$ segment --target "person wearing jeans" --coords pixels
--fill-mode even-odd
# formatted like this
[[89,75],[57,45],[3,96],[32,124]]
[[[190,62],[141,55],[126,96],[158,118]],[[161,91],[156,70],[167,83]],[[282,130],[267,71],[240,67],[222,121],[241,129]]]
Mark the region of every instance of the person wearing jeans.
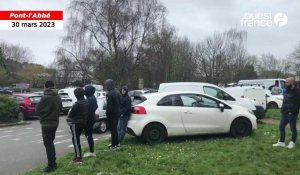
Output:
[[128,89],[125,85],[123,88],[122,86],[121,93],[122,97],[121,102],[121,116],[119,117],[118,124],[118,135],[119,143],[118,145],[119,147],[123,140],[127,130],[127,124],[130,117],[131,105],[131,99],[128,95]]
[[277,143],[273,144],[274,147],[285,147],[285,128],[288,123],[289,123],[291,132],[292,132],[292,138],[287,147],[290,149],[294,148],[296,146],[297,132],[297,127],[296,129],[297,121],[297,117],[299,113],[300,101],[300,91],[296,86],[295,81],[293,77],[289,77],[288,79],[287,77],[285,84],[286,88],[286,92],[283,94],[284,96],[283,102],[281,110],[281,118],[279,126],[280,136],[280,137]]

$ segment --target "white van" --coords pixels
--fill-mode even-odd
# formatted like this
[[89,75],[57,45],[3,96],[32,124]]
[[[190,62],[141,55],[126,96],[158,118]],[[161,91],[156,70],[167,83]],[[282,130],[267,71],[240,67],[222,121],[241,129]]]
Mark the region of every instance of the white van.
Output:
[[[238,81],[238,85],[260,85],[266,89],[267,90],[273,91],[272,90],[273,87],[278,87],[281,91],[277,93],[279,93],[281,94],[282,93],[282,89],[285,87],[285,80],[283,79],[276,78],[278,79],[260,79],[244,80],[240,80]],[[279,94],[275,94],[277,95]]]
[[231,95],[224,90],[215,85],[207,83],[193,82],[176,82],[172,83],[162,83],[160,84],[158,92],[182,91],[190,91],[204,93],[211,96],[218,98],[218,99],[226,101],[228,103],[244,107],[253,111],[256,117],[259,119],[263,118],[265,114],[264,108],[261,106],[255,106],[253,101],[249,99],[243,98],[238,98]]
[[236,87],[231,87],[225,88],[226,91],[231,94],[238,98],[247,98],[252,100],[255,101],[255,105],[258,106],[262,106],[264,109],[265,111],[267,108],[267,102],[265,90],[261,87],[253,86],[234,86]]

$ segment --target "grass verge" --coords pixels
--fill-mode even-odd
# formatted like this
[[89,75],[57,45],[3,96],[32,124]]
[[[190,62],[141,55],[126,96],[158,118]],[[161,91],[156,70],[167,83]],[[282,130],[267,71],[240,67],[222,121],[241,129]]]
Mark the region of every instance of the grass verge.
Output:
[[[266,113],[266,118],[278,119],[279,120],[281,116],[280,111],[280,109],[268,109]],[[299,114],[298,117],[299,119]]]
[[[202,174],[237,174],[249,175],[260,174],[299,174],[300,170],[300,149],[289,150],[286,148],[273,148],[272,143],[276,142],[278,133],[277,126],[266,124],[259,124],[258,129],[249,137],[241,139],[235,139],[227,135],[218,135],[171,138],[159,145],[146,145],[140,142],[137,138],[128,136],[125,141],[126,145],[116,151],[107,151],[108,140],[102,142],[96,145],[97,158],[84,158],[84,165],[75,165],[69,162],[73,158],[73,153],[68,154],[58,160],[58,167],[57,171],[51,174],[63,175],[62,174],[116,175],[131,175],[176,174],[180,175],[183,174],[197,175]],[[41,166],[25,174],[27,175],[40,175],[43,167]]]

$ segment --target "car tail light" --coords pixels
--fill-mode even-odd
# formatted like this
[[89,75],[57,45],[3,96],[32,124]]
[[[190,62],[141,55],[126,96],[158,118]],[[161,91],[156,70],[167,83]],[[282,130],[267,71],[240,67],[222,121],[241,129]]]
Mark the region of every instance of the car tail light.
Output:
[[147,114],[145,108],[140,106],[136,106],[134,107],[133,108],[132,113],[135,114]]
[[29,99],[25,99],[24,102],[24,103],[26,106],[30,106],[31,105],[31,101]]

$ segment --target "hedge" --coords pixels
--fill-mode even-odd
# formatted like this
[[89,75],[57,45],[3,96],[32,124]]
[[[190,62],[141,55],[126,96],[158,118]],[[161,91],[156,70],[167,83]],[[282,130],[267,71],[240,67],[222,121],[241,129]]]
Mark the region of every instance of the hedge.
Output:
[[11,122],[16,122],[21,120],[18,117],[19,108],[18,104],[14,98],[12,96],[8,95],[0,95],[0,122],[4,123]]

